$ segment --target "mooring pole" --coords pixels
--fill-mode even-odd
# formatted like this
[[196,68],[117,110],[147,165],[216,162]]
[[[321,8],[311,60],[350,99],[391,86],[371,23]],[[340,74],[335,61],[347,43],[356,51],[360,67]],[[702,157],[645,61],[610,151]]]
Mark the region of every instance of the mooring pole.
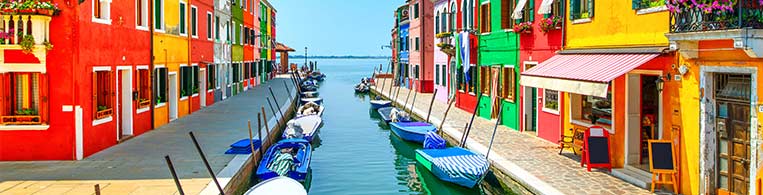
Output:
[[460,147],[464,147],[465,146],[465,142],[466,132],[465,134],[467,127],[468,129],[469,123],[465,123],[464,130],[463,129],[464,133],[462,133],[462,135],[459,145],[460,143]]
[[433,96],[430,102],[429,108],[427,113],[426,122],[429,122],[429,117],[430,119],[431,112],[434,102],[435,99],[438,91],[436,88],[433,94]]
[[267,101],[270,109],[272,110],[270,111],[274,113],[273,114],[276,118],[277,126],[280,125],[280,120],[283,118],[279,119],[276,117],[279,116],[275,114],[277,113],[275,110],[272,104],[269,99],[270,98],[266,98]]
[[409,92],[407,94],[405,102],[403,106],[403,110],[405,110],[407,108],[407,104],[410,97],[410,94],[412,90],[409,90]]
[[438,129],[442,132],[442,129],[448,115],[449,111],[450,110],[452,106],[455,101],[455,97],[449,100],[449,103],[442,120],[440,125]]
[[[181,184],[169,155],[165,155],[166,164],[167,164],[174,181],[180,195],[184,195],[184,193]],[[100,189],[98,184],[95,185],[96,194],[100,194]]]
[[[278,109],[277,110],[281,116],[282,120],[284,117],[284,115],[281,110],[276,98],[272,89],[273,88],[269,86],[269,90],[271,95],[273,98],[273,100]],[[288,91],[287,92],[288,94]]]
[[[251,124],[251,120],[248,120],[247,125],[248,123],[248,128],[249,138],[250,146],[252,153],[255,151],[255,146],[253,144],[253,134]],[[262,142],[261,138],[260,141]]]
[[[100,188],[99,184],[96,184],[94,185],[95,195],[101,195]],[[183,192],[179,193],[182,194],[182,193]]]
[[[290,90],[286,81],[284,79],[284,82],[283,82],[289,98],[290,101],[291,99],[293,103],[292,95],[291,97],[290,93]],[[297,107],[295,105],[294,109],[296,113],[297,110]],[[299,97],[299,94],[295,95],[298,97]],[[298,91],[297,89],[297,93],[299,93]]]
[[380,90],[378,88],[377,91],[379,91],[380,94],[382,94],[386,83],[383,79],[378,79],[382,82],[382,86]]
[[[489,159],[489,156],[493,143],[497,130],[498,125],[500,124],[501,119],[500,115],[501,116],[503,109],[499,109],[498,115],[498,117],[495,124],[493,133],[492,134],[488,149],[485,156],[486,156],[486,159]],[[500,108],[501,104],[503,103],[501,102],[498,103],[499,108]]]
[[194,132],[189,132],[189,134],[194,143],[194,144],[206,167],[209,173],[221,194],[225,194],[223,189],[219,183],[214,173],[214,172],[209,164],[209,163],[204,154],[198,142],[193,133]]
[[[262,137],[262,117],[261,119],[262,113],[258,113],[257,120],[258,118],[258,138],[261,142],[262,143],[261,146],[263,147],[268,146],[269,148],[270,144],[270,140],[263,140]],[[259,155],[259,159],[262,159],[263,152],[261,148],[260,150],[258,150]],[[268,141],[267,145],[266,143],[265,145],[265,141]]]
[[418,91],[415,90],[415,88],[413,89],[414,91],[414,95],[411,106],[410,110],[411,114],[413,114],[413,110],[415,106],[416,96],[417,98]]
[[265,131],[267,132],[268,138],[271,136],[271,132],[269,127],[268,126],[268,121],[266,116],[267,116],[265,111],[264,106],[261,107],[262,119],[263,120],[265,127]]
[[477,112],[478,112],[479,104],[481,100],[482,95],[481,94],[477,96],[477,103],[476,103],[474,111],[469,123],[468,122],[468,127],[464,133],[465,133],[465,135],[464,142],[465,142],[467,138],[468,140],[468,136],[469,134],[474,120]]

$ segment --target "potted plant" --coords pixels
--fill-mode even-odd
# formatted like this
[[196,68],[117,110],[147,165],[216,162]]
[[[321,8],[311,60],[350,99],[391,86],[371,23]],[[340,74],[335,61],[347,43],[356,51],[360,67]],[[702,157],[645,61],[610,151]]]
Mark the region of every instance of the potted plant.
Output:
[[532,32],[532,22],[520,22],[515,25],[513,29],[515,33],[523,33],[528,34]]
[[23,52],[28,54],[33,52],[33,51],[35,48],[35,41],[33,36],[31,35],[24,35],[22,39],[19,43],[19,44],[21,47]]
[[539,26],[543,32],[548,32],[553,30],[560,29],[561,25],[561,17],[556,16],[552,16],[550,17],[541,19],[540,23],[539,21]]
[[47,40],[46,39],[43,43],[43,46],[44,44],[46,50],[48,50],[48,51],[53,49],[53,44],[52,44]]
[[34,3],[34,8],[35,8],[38,14],[51,16],[58,12],[59,11],[58,6],[58,5],[51,2],[45,1],[36,1],[35,5]]

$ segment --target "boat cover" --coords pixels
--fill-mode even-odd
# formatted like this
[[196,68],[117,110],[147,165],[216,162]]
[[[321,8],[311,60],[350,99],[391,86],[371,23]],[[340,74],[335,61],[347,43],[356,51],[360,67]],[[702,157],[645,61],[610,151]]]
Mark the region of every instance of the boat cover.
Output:
[[453,148],[441,149],[423,149],[418,153],[424,158],[432,163],[433,168],[436,167],[452,178],[461,178],[475,181],[480,180],[489,168],[489,164],[483,155],[476,154],[468,150],[457,147],[451,147]]
[[425,138],[423,145],[424,149],[445,149],[446,147],[446,141],[435,132],[434,131],[430,131],[426,133]]
[[288,153],[278,153],[273,161],[269,166],[268,169],[272,170],[272,171],[281,176],[285,176],[292,167],[294,164],[294,160],[292,155]]

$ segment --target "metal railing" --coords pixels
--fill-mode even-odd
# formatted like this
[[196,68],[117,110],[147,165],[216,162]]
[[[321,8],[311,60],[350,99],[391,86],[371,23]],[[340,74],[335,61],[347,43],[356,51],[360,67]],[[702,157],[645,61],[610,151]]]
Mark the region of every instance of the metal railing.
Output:
[[707,12],[703,8],[682,6],[676,7],[676,11],[671,11],[670,18],[670,33],[694,32],[735,29],[746,28],[763,29],[763,8],[758,0],[737,0],[733,7],[733,11],[715,11]]

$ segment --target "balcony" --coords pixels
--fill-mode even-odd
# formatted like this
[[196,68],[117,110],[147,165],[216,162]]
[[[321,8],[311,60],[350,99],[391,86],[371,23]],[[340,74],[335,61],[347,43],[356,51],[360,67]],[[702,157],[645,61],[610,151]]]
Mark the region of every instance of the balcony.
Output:
[[734,48],[744,50],[750,57],[757,58],[763,57],[763,7],[758,0],[732,0],[733,4],[710,6],[712,5],[700,6],[691,5],[691,1],[672,5],[668,4],[670,11],[670,32],[666,34],[670,42],[672,50],[682,49],[687,51],[681,51],[681,53],[690,58],[697,58],[697,42],[704,40],[725,40],[732,39],[734,42]]
[[51,20],[51,14],[45,14],[33,12],[30,13],[26,12],[11,13],[3,12],[0,16],[0,51],[0,72],[45,72],[46,56],[47,51],[53,47],[49,40],[49,24]]

